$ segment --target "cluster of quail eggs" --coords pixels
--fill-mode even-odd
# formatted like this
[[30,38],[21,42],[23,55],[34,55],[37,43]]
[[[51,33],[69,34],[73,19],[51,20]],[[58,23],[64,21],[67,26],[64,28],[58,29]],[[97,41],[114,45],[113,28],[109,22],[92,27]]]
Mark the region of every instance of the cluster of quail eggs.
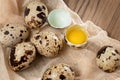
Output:
[[11,69],[15,71],[19,71],[24,69],[28,67],[34,60],[36,56],[36,52],[37,52],[46,57],[54,57],[58,55],[60,50],[62,49],[63,44],[61,39],[53,32],[44,32],[39,31],[39,33],[31,35],[31,31],[34,31],[34,29],[38,29],[38,28],[42,27],[47,20],[48,13],[48,9],[47,9],[46,5],[41,2],[37,1],[31,1],[26,7],[24,13],[24,18],[26,25],[11,23],[2,25],[2,28],[0,30],[0,43],[6,47],[11,47],[11,51],[9,57],[9,62]]
[[[53,32],[47,31],[40,31],[34,34],[31,33],[37,29],[40,29],[45,23],[47,20],[48,13],[48,9],[47,9],[46,5],[41,2],[37,1],[31,1],[26,7],[24,13],[24,17],[25,23],[26,25],[11,23],[2,25],[2,27],[0,30],[0,43],[5,47],[10,47],[11,49],[11,51],[9,55],[9,62],[10,68],[14,71],[20,71],[25,69],[28,68],[35,59],[36,57],[36,52],[37,52],[44,56],[49,58],[54,57],[58,55],[63,46],[63,42],[62,39],[59,38],[58,35]],[[70,80],[74,80],[75,75],[74,74],[74,73],[68,65],[63,63],[59,63],[61,64],[57,64],[50,68],[45,72],[43,76],[43,80],[54,80],[58,79],[59,80],[63,79]],[[55,74],[58,74],[54,77],[51,76]]]
[[[9,63],[12,70],[16,71],[20,71],[29,67],[31,63],[35,60],[36,56],[36,52],[37,52],[46,57],[54,57],[58,55],[63,46],[63,44],[62,39],[61,39],[53,32],[42,32],[40,31],[34,34],[31,34],[31,31],[34,31],[34,29],[39,29],[44,25],[47,20],[48,12],[46,5],[41,2],[37,1],[31,1],[26,7],[24,13],[24,18],[26,25],[27,26],[20,24],[16,24],[12,23],[3,25],[3,26],[0,30],[0,43],[6,47],[11,47],[11,51],[9,57]],[[110,46],[107,46],[99,50],[96,58],[97,66],[98,64],[99,68],[107,72],[111,72],[115,71],[118,66],[119,68],[120,56],[120,55],[117,50]],[[74,80],[75,76],[75,74],[72,70],[69,65],[63,63],[59,63],[59,64],[54,65],[46,70],[43,75],[42,80]],[[54,22],[52,19],[54,19],[54,16],[51,12],[49,18],[52,21],[50,22],[49,20],[49,22],[54,24]],[[62,25],[56,24],[59,28],[62,27],[63,29],[64,25]],[[69,25],[71,23],[70,19],[69,21],[65,26]],[[60,13],[64,14],[64,10]],[[50,17],[51,15],[53,18],[51,18]],[[52,12],[55,14],[57,13]],[[55,19],[57,19],[56,16]],[[53,25],[51,24],[50,24],[51,26]],[[53,27],[55,27],[54,25]]]

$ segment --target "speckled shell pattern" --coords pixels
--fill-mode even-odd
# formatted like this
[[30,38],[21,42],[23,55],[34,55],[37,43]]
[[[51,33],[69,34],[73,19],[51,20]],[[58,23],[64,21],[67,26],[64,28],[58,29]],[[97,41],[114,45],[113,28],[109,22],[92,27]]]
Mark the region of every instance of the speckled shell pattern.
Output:
[[28,38],[29,34],[29,32],[28,28],[23,25],[17,24],[5,24],[0,30],[0,43],[1,43],[6,46],[13,46],[18,43],[24,41]]
[[97,56],[96,61],[97,59],[97,64],[99,68],[106,72],[112,72],[116,70],[120,65],[120,55],[116,49],[115,49],[111,46],[105,46],[99,50]]
[[38,51],[41,55],[43,55],[47,57],[53,57],[57,56],[59,52],[62,48],[63,47],[63,43],[61,39],[59,37],[58,38],[56,34],[52,32],[46,32],[48,31],[44,32],[39,32],[33,35],[32,36],[30,40],[36,47]]
[[11,49],[11,52],[9,58],[9,63],[11,67],[12,70],[17,71],[18,71],[28,68],[35,58],[36,56],[36,50],[33,44],[29,42],[23,42],[16,45],[16,46]]
[[75,74],[72,69],[71,69],[69,65],[63,63],[59,63],[59,64],[54,65],[46,70],[43,75],[42,80],[74,80],[75,78]]
[[33,29],[40,28],[47,20],[48,13],[48,9],[47,9],[46,5],[38,1],[33,1],[31,2],[27,5],[25,9],[24,16],[25,22],[28,26],[29,27]]

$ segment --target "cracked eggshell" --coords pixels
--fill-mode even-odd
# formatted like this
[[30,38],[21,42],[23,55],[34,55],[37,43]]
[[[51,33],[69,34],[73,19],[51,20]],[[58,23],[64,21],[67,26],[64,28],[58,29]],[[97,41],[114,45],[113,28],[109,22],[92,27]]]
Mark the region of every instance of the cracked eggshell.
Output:
[[55,33],[51,32],[47,31],[49,32],[44,31],[46,32],[39,32],[32,35],[31,39],[30,39],[32,43],[36,46],[37,49],[40,54],[45,56],[48,57],[53,57],[57,56],[59,52],[62,48],[63,46],[62,39],[59,38]]
[[33,1],[29,3],[25,9],[24,14],[24,18],[25,22],[29,27],[33,29],[40,28],[47,20],[48,13],[48,9],[47,9],[46,5],[41,2],[37,1]]
[[48,21],[51,26],[55,28],[64,28],[69,26],[72,22],[71,15],[69,14],[70,13],[62,9],[55,9],[51,11],[48,16]]
[[18,71],[28,68],[35,58],[36,56],[36,50],[33,44],[29,42],[23,42],[16,45],[16,46],[11,49],[11,52],[9,57],[9,61],[11,69],[15,71]]
[[0,30],[0,43],[1,43],[6,46],[12,46],[19,42],[25,41],[28,37],[29,36],[29,32],[28,28],[23,25],[17,24],[5,24]]
[[120,55],[116,49],[115,49],[111,46],[105,46],[99,50],[97,56],[96,61],[99,68],[106,72],[112,72],[116,70],[120,65]]
[[46,70],[43,75],[42,80],[74,80],[75,78],[75,74],[72,70],[69,65],[63,63],[59,63],[59,64],[54,65]]

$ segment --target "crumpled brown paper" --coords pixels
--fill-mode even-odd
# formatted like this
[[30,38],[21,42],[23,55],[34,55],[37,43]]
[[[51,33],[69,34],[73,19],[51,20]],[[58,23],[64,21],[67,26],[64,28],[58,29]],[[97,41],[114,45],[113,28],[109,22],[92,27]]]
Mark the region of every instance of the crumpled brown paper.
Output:
[[[70,65],[72,67],[76,74],[76,76],[75,80],[120,80],[120,68],[115,71],[117,72],[110,73],[106,73],[102,71],[97,67],[95,58],[98,50],[103,46],[108,45],[110,45],[114,47],[120,52],[120,42],[116,40],[109,37],[108,38],[107,32],[103,30],[99,27],[94,24],[90,21],[88,21],[84,23],[82,21],[77,14],[70,10],[63,1],[64,0],[41,0],[42,2],[46,4],[49,10],[50,11],[56,8],[60,8],[65,10],[69,12],[73,20],[73,23],[76,24],[80,24],[86,28],[89,34],[89,40],[87,46],[83,48],[77,49],[70,48],[69,46],[65,45],[64,44],[64,49],[60,52],[59,56],[58,56],[54,58],[46,58],[38,54],[37,58],[29,68],[20,72],[15,72],[10,69],[8,62],[8,56],[10,52],[10,48],[6,48],[1,45],[0,46],[0,80],[41,80],[41,78],[45,70],[50,66],[54,64],[62,62],[62,63],[66,63]],[[0,0],[0,24],[11,23],[19,23],[24,24],[23,13],[25,6],[31,1],[29,0]],[[46,27],[42,29],[52,31],[59,35],[60,33],[62,39],[64,34],[64,29],[54,29],[51,27]]]

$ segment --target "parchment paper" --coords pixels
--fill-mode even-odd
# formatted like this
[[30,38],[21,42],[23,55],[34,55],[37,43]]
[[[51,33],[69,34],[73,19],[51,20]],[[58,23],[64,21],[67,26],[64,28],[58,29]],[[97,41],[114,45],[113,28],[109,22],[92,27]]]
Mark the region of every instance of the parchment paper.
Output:
[[[72,18],[73,22],[73,24],[79,24],[86,28],[89,34],[89,40],[87,45],[83,48],[77,49],[71,48],[65,44],[64,43],[64,47],[58,56],[54,58],[46,58],[37,54],[37,58],[29,68],[20,72],[15,72],[10,69],[8,62],[8,56],[10,52],[10,48],[2,47],[4,46],[0,45],[0,80],[41,80],[41,78],[45,70],[52,65],[60,62],[68,64],[72,67],[75,72],[76,76],[75,80],[120,80],[120,68],[118,68],[115,72],[111,73],[106,73],[99,69],[96,64],[96,60],[95,60],[97,52],[101,47],[106,45],[110,45],[114,47],[120,52],[120,42],[116,40],[109,37],[108,38],[107,32],[103,30],[90,21],[82,22],[82,21],[78,15],[69,9],[63,1],[64,0],[41,0],[42,2],[46,4],[49,10],[49,12],[54,9],[56,8],[60,8],[65,10],[69,12]],[[31,1],[27,0],[0,0],[0,24],[11,23],[19,23],[24,24],[23,13],[25,6]],[[61,38],[63,38],[65,29],[55,29],[51,27],[47,26],[42,29],[42,31],[47,30],[54,32],[58,35],[61,35]]]

